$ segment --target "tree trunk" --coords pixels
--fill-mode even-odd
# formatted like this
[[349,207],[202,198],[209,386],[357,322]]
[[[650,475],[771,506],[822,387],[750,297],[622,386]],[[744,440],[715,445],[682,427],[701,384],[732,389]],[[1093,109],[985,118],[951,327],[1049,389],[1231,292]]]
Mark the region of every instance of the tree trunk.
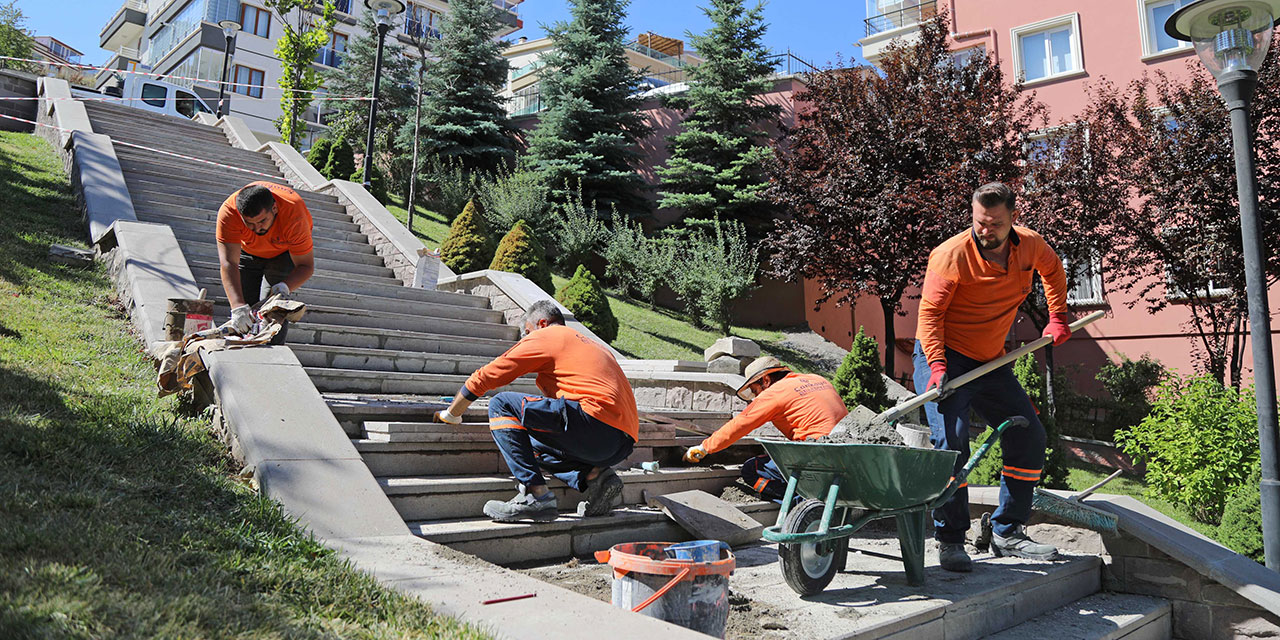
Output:
[[1046,368],[1045,377],[1045,407],[1047,414],[1051,417],[1056,419],[1056,404],[1054,386],[1055,375],[1054,374],[1054,346],[1051,344],[1046,346],[1045,353]]
[[896,301],[889,301],[882,298],[881,304],[884,320],[885,330],[884,373],[892,379],[894,376],[894,372],[896,345],[896,333],[894,323]]
[[410,232],[414,234],[413,227],[417,176],[418,172],[418,161],[419,143],[418,139],[420,124],[420,112],[424,71],[424,63],[419,63],[419,69],[415,105],[412,161],[411,159],[409,191],[407,199],[407,212],[408,228]]

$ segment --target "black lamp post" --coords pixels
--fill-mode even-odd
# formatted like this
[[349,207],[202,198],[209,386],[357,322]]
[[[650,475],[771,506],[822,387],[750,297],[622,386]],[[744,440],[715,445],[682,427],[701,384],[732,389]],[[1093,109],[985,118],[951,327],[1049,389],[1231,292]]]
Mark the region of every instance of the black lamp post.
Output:
[[227,81],[229,61],[234,39],[237,33],[243,26],[234,20],[227,19],[219,22],[219,26],[222,27],[225,38],[224,58],[222,68],[221,81],[219,85],[219,92],[217,112],[216,116],[220,118],[230,112],[224,101],[225,89]]
[[375,63],[375,72],[371,99],[367,138],[363,163],[363,184],[367,190],[371,188],[372,167],[378,100],[378,91],[381,75],[384,43],[386,35],[390,29],[394,16],[403,12],[407,6],[400,0],[365,0],[365,5],[369,10],[374,11],[377,25],[378,41]]
[[1277,401],[1264,262],[1265,250],[1259,224],[1257,186],[1249,110],[1257,84],[1257,69],[1264,59],[1271,43],[1275,16],[1280,12],[1280,0],[1200,0],[1179,9],[1165,23],[1165,31],[1176,39],[1192,42],[1200,59],[1216,79],[1230,115],[1238,190],[1258,422],[1261,466],[1261,509],[1266,567],[1280,571],[1280,453],[1277,449]]

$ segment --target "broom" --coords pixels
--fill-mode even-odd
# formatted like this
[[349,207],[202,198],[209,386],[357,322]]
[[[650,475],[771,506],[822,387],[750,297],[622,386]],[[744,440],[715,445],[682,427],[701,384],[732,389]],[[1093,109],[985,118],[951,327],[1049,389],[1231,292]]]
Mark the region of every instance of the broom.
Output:
[[1082,500],[1121,474],[1123,470],[1117,470],[1106,478],[1075,495],[1065,498],[1035,487],[1032,508],[1066,521],[1074,523],[1089,529],[1114,535],[1118,533],[1118,520],[1114,514],[1083,504]]

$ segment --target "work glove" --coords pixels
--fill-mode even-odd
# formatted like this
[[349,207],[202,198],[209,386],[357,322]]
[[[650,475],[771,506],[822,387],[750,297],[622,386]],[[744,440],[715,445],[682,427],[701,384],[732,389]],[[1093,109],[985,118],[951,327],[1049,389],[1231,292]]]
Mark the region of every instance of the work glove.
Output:
[[279,295],[284,299],[291,299],[291,291],[288,285],[282,281],[271,286],[268,297],[272,296]]
[[941,389],[947,382],[947,369],[945,361],[935,361],[929,363],[931,374],[925,389],[927,391],[933,388],[937,387]]
[[1054,313],[1050,315],[1050,320],[1043,333],[1043,337],[1050,337],[1053,341],[1053,346],[1059,346],[1068,340],[1071,335],[1071,331],[1068,325],[1068,313]]
[[448,408],[436,412],[434,418],[438,422],[455,425],[462,423],[462,416],[457,416],[450,413]]
[[708,453],[704,447],[700,445],[695,445],[697,446],[690,447],[683,456],[684,461],[690,463],[699,463]]
[[253,314],[251,308],[247,305],[242,305],[232,309],[230,320],[219,327],[223,333],[232,333],[240,335],[244,335],[248,333],[253,326],[254,322]]

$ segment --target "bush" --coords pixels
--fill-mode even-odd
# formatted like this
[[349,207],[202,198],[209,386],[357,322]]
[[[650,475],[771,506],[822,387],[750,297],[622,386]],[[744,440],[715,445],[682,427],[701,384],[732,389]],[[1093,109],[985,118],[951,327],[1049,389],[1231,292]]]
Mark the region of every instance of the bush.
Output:
[[1261,476],[1260,465],[1255,464],[1252,472],[1246,481],[1233,490],[1224,507],[1222,521],[1216,536],[1217,540],[1229,548],[1260,563],[1264,562],[1264,554],[1262,533],[1260,487]]
[[336,139],[331,144],[329,154],[323,168],[317,167],[326,178],[333,179],[343,179],[350,176],[356,172],[353,150],[347,141],[343,139]]
[[[1038,417],[1046,430],[1046,443],[1045,458],[1040,485],[1049,488],[1067,488],[1067,471],[1065,456],[1058,445],[1058,432],[1054,418],[1047,413],[1040,413]],[[1045,406],[1046,384],[1037,364],[1034,354],[1026,354],[1016,361],[1014,367],[1015,376],[1034,406],[1039,407]],[[1000,483],[1003,468],[1002,447],[1000,442],[996,442],[986,456],[969,475],[969,483],[977,485],[996,485]]]
[[468,202],[461,214],[454,219],[449,231],[441,246],[441,259],[450,269],[459,274],[482,270],[488,267],[494,256],[495,248],[489,228],[483,215],[477,210],[481,207]]
[[562,268],[586,262],[595,252],[596,248],[608,237],[608,230],[599,215],[595,202],[591,202],[589,208],[583,199],[580,184],[576,191],[569,191],[566,183],[567,198],[566,202],[556,207],[556,227],[551,241],[556,251],[556,264]]
[[607,343],[611,343],[616,339],[619,327],[618,322],[609,305],[608,299],[595,276],[583,264],[578,266],[573,276],[555,295],[556,299],[566,307],[585,326]]
[[[372,176],[368,190],[380,203],[384,203],[388,202],[387,193],[387,180],[376,164],[372,166]],[[364,179],[363,172],[363,166],[350,175],[350,181],[357,183],[363,183]]]
[[1167,501],[1187,507],[1193,516],[1204,523],[1217,524],[1220,520],[1226,499],[1236,487],[1246,481],[1249,471],[1258,458],[1257,419],[1251,391],[1240,393],[1208,376],[1182,378],[1170,375],[1160,386],[1150,414],[1136,426],[1115,432],[1117,444],[1137,463],[1146,463],[1148,493]]
[[548,293],[554,292],[550,269],[547,264],[543,246],[526,223],[522,219],[501,239],[489,269],[521,274]]
[[551,206],[549,199],[550,190],[537,172],[500,168],[493,175],[479,178],[479,197],[484,206],[485,214],[493,228],[506,232],[512,228],[518,220],[524,220],[540,238],[550,238],[554,232],[555,220],[550,214]]
[[[433,210],[444,215],[450,221],[459,214],[469,202],[476,198],[479,191],[479,176],[467,172],[460,161],[445,161],[435,158],[430,163],[425,182],[431,185],[431,195],[430,202]],[[503,227],[504,232],[509,228]]]
[[310,165],[327,178],[332,179],[332,176],[324,173],[327,164],[334,144],[333,140],[329,138],[321,138],[315,142],[307,154],[306,159]]
[[1137,424],[1151,412],[1150,398],[1151,388],[1158,386],[1165,376],[1165,369],[1161,363],[1145,353],[1139,360],[1132,360],[1121,354],[1119,363],[1108,362],[1101,367],[1095,378],[1104,386],[1112,400],[1106,404],[1107,412],[1107,423],[1110,433],[1098,434],[1105,440],[1111,440],[1114,436],[1114,430],[1121,428],[1129,428]]
[[849,410],[862,405],[878,413],[888,407],[887,387],[882,376],[882,365],[877,341],[866,334],[860,325],[859,331],[854,338],[851,350],[837,370],[832,381],[836,390],[841,396]]
[[672,287],[685,304],[688,317],[696,326],[710,326],[726,336],[729,332],[731,303],[744,295],[754,287],[759,264],[757,250],[749,243],[744,225],[737,221],[722,222],[717,216],[712,226],[712,232],[701,230],[687,232],[676,251],[671,281]]
[[657,287],[669,278],[676,245],[674,241],[663,239],[653,239],[646,237],[639,223],[633,223],[614,210],[612,218],[613,229],[606,242],[603,254],[606,261],[605,275],[616,283],[623,294],[646,302],[652,307]]

